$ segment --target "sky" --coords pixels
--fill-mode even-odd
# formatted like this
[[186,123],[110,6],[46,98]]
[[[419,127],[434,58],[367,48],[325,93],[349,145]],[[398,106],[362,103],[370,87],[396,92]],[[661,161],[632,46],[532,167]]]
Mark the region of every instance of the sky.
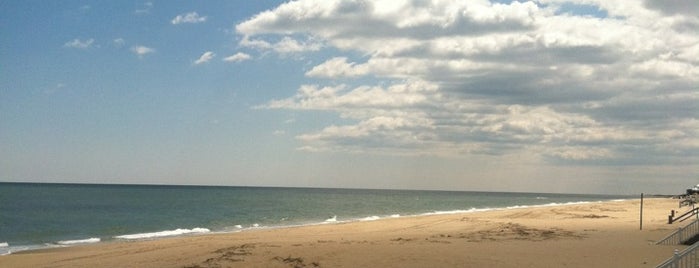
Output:
[[417,1],[384,0],[216,1],[64,1],[10,0],[0,4],[0,181],[20,182],[114,183],[408,189],[626,194],[649,193],[677,194],[699,182],[699,2],[692,0],[655,0]]

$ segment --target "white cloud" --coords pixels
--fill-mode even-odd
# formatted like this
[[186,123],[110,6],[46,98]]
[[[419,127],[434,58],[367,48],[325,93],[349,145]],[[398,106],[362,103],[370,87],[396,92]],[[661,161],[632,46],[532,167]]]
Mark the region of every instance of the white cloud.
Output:
[[131,47],[131,51],[136,54],[140,57],[142,57],[146,55],[151,53],[155,53],[156,51],[155,49],[144,46],[138,45],[140,46],[135,46]]
[[47,95],[52,95],[66,88],[66,84],[62,83],[58,83],[54,86],[56,87],[49,88],[44,90],[43,93]]
[[134,12],[134,13],[138,15],[142,15],[149,14],[154,5],[152,2],[146,2],[142,4],[141,8],[136,9]]
[[[408,81],[385,87],[359,87],[351,89],[343,85],[332,87],[302,86],[294,97],[270,102],[258,108],[275,109],[322,110],[335,111],[345,118],[357,120],[356,124],[340,126],[333,125],[315,133],[307,133],[297,137],[305,143],[304,150],[315,151],[383,152],[398,152],[402,154],[420,154],[449,155],[469,153],[500,155],[535,148],[538,155],[564,158],[572,160],[586,160],[595,157],[607,157],[613,154],[605,146],[612,142],[622,144],[626,141],[649,139],[644,134],[631,129],[607,126],[586,115],[557,111],[547,106],[532,107],[520,105],[496,105],[481,101],[468,101],[455,99],[440,93],[437,85],[423,81]],[[588,144],[588,146],[571,146],[575,144]],[[597,143],[601,146],[589,146]]]
[[211,52],[212,51],[208,51],[204,53],[195,61],[194,60],[194,64],[197,65],[209,62],[209,61],[215,57],[215,53]]
[[340,77],[354,77],[364,75],[368,73],[368,68],[355,67],[355,63],[348,63],[346,57],[336,57],[329,60],[323,63],[312,68],[310,71],[306,72],[306,76],[313,77],[321,77],[325,78]]
[[369,87],[363,86],[352,89],[348,89],[345,85],[323,87],[319,87],[315,85],[302,85],[294,97],[288,99],[273,101],[262,107],[265,108],[280,108],[297,109],[320,110],[349,110],[360,107],[381,109],[382,108],[399,107],[403,108],[407,106],[426,104],[430,94],[435,94],[436,86],[422,81],[411,81],[410,83],[393,85],[387,88],[377,87]]
[[174,25],[185,23],[193,23],[191,24],[204,22],[208,19],[207,18],[206,16],[201,16],[196,12],[189,12],[189,13],[177,15],[177,16],[170,21]]
[[93,46],[94,42],[94,39],[90,38],[91,39],[83,40],[79,39],[75,39],[67,42],[63,45],[63,47],[68,48],[87,49]]
[[122,38],[117,38],[113,40],[113,42],[114,46],[119,47],[123,47],[126,43],[126,41]]
[[323,46],[319,43],[313,42],[300,42],[296,40],[289,37],[285,37],[280,41],[274,45],[274,50],[280,53],[289,53],[309,51],[315,51],[319,50]]
[[248,60],[252,58],[249,54],[239,52],[235,54],[227,57],[223,59],[223,61],[230,62],[240,62]]
[[[644,163],[685,165],[699,160],[699,139],[693,126],[699,121],[696,92],[699,79],[699,34],[692,30],[699,20],[692,12],[684,12],[681,1],[673,1],[667,6],[651,1],[601,0],[542,0],[504,4],[487,1],[346,1],[303,0],[284,3],[235,26],[242,39],[238,45],[276,53],[305,53],[326,50],[332,56],[304,73],[308,78],[318,79],[315,85],[303,85],[290,97],[271,101],[257,108],[333,111],[348,121],[343,125],[331,125],[298,136],[304,150],[450,155],[473,154],[501,155],[515,153],[537,156],[555,163],[639,164]],[[609,17],[578,15],[573,12],[560,12],[564,5],[588,6]],[[345,79],[354,86],[337,85],[337,78]]]
[[240,45],[247,47],[266,50],[272,50],[278,53],[283,54],[296,53],[312,51],[316,51],[320,50],[323,46],[323,44],[312,39],[309,39],[305,41],[300,41],[285,35],[282,39],[275,43],[271,43],[267,41],[260,39],[250,39],[246,37],[240,42]]

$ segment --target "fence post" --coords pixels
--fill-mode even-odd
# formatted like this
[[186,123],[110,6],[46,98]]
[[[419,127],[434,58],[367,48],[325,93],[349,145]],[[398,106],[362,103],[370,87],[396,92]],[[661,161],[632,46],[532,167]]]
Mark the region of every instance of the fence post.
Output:
[[[640,230],[642,230],[643,224],[643,201],[644,195],[645,194],[641,193],[640,206]],[[698,216],[699,218],[699,215]]]
[[671,214],[668,217],[668,224],[672,224],[673,223],[673,219],[675,214],[675,211],[673,210],[671,210]]
[[680,267],[680,263],[679,250],[677,249],[674,250],[673,261],[673,266],[671,267],[675,267],[679,268]]

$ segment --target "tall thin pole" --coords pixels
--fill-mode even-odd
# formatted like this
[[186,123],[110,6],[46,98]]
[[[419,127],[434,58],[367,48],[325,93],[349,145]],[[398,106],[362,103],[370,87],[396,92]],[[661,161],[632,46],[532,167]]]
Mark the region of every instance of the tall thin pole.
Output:
[[644,194],[642,193],[641,192],[640,209],[640,230],[642,230],[643,226],[643,204]]

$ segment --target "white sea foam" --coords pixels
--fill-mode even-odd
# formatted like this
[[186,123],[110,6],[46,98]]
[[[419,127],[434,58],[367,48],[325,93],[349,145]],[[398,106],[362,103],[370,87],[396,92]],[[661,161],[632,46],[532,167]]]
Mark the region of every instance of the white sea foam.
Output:
[[8,242],[0,242],[0,256],[7,255],[11,254],[13,252],[11,247],[10,247]]
[[11,254],[13,251],[8,242],[0,242],[0,256],[7,255]]
[[589,201],[582,201],[578,202],[556,203],[541,204],[539,205],[518,205],[505,207],[487,208],[471,208],[467,210],[436,211],[420,214],[421,215],[442,215],[455,214],[468,213],[479,212],[494,211],[516,209],[529,208],[546,207],[557,206],[574,205],[592,203]]
[[38,244],[32,245],[14,246],[10,246],[8,242],[3,243],[8,245],[4,247],[0,246],[0,256],[4,255],[8,255],[19,252],[23,251],[34,250],[52,248],[61,247],[65,247],[65,245],[60,245],[48,243],[46,243],[42,245],[36,245]]
[[234,228],[238,229],[242,229],[244,227],[241,225],[235,225]]
[[162,237],[173,236],[188,234],[203,233],[207,233],[211,231],[205,228],[194,228],[192,229],[183,229],[169,230],[157,232],[148,233],[132,234],[127,235],[115,236],[115,238],[120,239],[127,239],[131,240],[136,239],[142,239]]
[[58,241],[57,243],[60,245],[71,245],[80,244],[97,243],[101,241],[101,239],[99,238],[87,238],[89,239],[74,240],[70,240]]
[[254,228],[257,228],[261,226],[257,223],[255,223],[251,226]]
[[399,214],[393,214],[389,216],[392,218],[398,218],[402,216]]
[[381,218],[378,216],[371,216],[367,217],[360,219],[360,221],[371,221],[378,220]]
[[326,223],[332,223],[337,222],[337,215],[334,216],[330,218],[325,220]]
[[570,205],[587,204],[592,202],[589,201],[578,201],[580,202],[576,202],[556,203],[551,203],[539,205],[527,205],[515,206],[505,207],[508,209],[527,208],[544,207]]
[[465,210],[461,210],[441,211],[437,211],[426,213],[420,214],[423,215],[444,215],[455,214],[466,213],[479,212],[495,210],[497,209],[489,208],[470,208],[472,209]]

